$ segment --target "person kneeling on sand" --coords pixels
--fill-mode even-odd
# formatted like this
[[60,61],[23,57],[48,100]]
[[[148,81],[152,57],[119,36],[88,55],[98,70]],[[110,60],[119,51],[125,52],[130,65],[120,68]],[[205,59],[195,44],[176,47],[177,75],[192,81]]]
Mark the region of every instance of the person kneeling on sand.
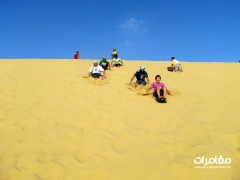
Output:
[[99,65],[102,66],[103,69],[106,70],[108,69],[111,70],[111,67],[109,62],[107,61],[105,56],[101,58],[103,59],[101,60],[100,61]]
[[170,59],[172,60],[172,64],[170,68],[169,66],[168,69],[169,71],[173,71],[174,70],[176,72],[183,72],[182,66],[181,66],[180,62],[173,57]]
[[[100,78],[101,76],[102,81],[105,77],[106,79],[106,74],[104,70],[101,66],[98,65],[98,61],[95,60],[93,64],[93,66],[91,66],[91,67],[88,74],[89,78],[91,76],[96,79]],[[104,76],[100,73],[103,72]]]
[[120,68],[120,66],[123,66],[123,62],[122,61],[118,56],[119,55],[115,55],[113,59],[112,58],[111,66],[114,67],[114,66]]
[[155,80],[157,82],[152,83],[152,84],[146,92],[148,92],[152,89],[154,89],[154,90],[153,94],[154,98],[162,100],[165,100],[166,98],[166,94],[172,95],[171,94],[169,90],[168,90],[164,84],[164,83],[161,82],[161,77],[160,75],[156,75]]
[[147,72],[145,70],[145,66],[141,66],[140,69],[141,70],[136,71],[136,72],[131,79],[129,85],[131,85],[131,83],[136,76],[136,80],[137,79],[135,86],[136,87],[139,85],[146,85],[145,77],[148,83],[151,81],[149,81]]

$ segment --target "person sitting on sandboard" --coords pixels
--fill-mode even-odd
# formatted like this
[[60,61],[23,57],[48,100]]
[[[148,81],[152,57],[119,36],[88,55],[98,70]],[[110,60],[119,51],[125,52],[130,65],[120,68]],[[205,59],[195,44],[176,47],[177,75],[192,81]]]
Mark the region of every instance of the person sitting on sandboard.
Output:
[[164,83],[161,82],[161,77],[160,75],[156,75],[155,77],[155,81],[157,82],[151,83],[153,84],[149,87],[150,88],[145,91],[148,92],[152,89],[154,89],[153,96],[156,100],[162,102],[166,102],[166,94],[172,95],[171,94],[169,90],[168,90],[164,84]]

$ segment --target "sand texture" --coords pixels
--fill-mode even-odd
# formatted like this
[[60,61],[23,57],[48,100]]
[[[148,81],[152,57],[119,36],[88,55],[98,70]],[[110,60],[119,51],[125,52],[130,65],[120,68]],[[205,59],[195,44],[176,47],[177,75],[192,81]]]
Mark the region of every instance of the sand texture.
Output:
[[[184,73],[167,72],[167,68],[172,62],[128,61],[124,61],[124,67],[107,71],[107,80],[95,80],[91,78],[84,78],[93,62],[89,60],[31,60],[0,60],[0,180],[157,180],[240,180],[240,63],[194,63],[186,62],[182,63]],[[167,97],[167,103],[158,103],[148,94],[144,94],[145,88],[136,89],[127,85],[133,75],[141,65],[145,65],[151,82],[154,82],[155,75],[160,74],[165,85],[171,91],[172,95]],[[201,169],[195,167],[194,158],[203,156],[207,158],[220,157],[231,158],[231,168]]]

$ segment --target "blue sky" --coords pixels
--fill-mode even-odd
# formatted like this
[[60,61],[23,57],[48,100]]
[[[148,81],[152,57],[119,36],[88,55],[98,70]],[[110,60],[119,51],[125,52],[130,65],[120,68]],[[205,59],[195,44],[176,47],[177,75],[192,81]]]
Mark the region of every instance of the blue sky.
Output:
[[17,0],[0,0],[0,58],[67,58],[71,59],[77,50],[80,52],[80,58],[98,59],[105,55],[109,60],[112,48],[116,47],[120,58],[127,60],[170,60],[172,56],[181,61],[205,61],[236,62],[240,60],[240,0],[144,0],[140,1],[126,0],[100,0],[96,1],[88,0],[42,0],[40,1],[28,0],[21,1]]

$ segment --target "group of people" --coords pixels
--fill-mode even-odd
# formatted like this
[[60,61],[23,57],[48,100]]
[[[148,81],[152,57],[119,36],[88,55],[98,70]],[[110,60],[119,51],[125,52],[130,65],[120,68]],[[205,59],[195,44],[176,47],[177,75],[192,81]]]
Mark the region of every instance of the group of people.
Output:
[[[114,48],[112,53],[111,54],[112,58],[111,65],[106,59],[106,57],[102,57],[102,58],[98,64],[97,60],[94,61],[88,73],[88,77],[92,77],[96,79],[101,78],[102,80],[107,78],[106,74],[106,70],[111,70],[111,68],[116,67],[121,68],[119,67],[124,65],[123,64],[122,60],[118,57],[118,52],[117,54],[116,48]],[[155,99],[165,101],[166,99],[166,94],[171,95],[170,91],[167,88],[161,81],[161,76],[156,74],[155,78],[155,82],[151,84],[151,86],[145,91],[148,92],[152,89],[154,90],[153,95]],[[150,81],[148,77],[148,73],[145,70],[145,66],[141,66],[139,70],[135,72],[131,79],[130,80],[129,84],[130,86],[134,78],[136,78],[135,88],[136,87],[140,85],[144,86],[148,83],[150,83]],[[180,62],[173,57],[171,58],[172,62],[171,67],[168,67],[168,70],[171,71],[179,72],[183,72],[182,66],[181,66]],[[78,57],[78,50],[77,52],[74,56]],[[103,75],[101,74],[103,71]]]
[[[164,84],[164,83],[161,82],[161,77],[160,75],[156,75],[155,78],[155,82],[151,84],[151,86],[145,91],[148,92],[152,89],[154,90],[153,95],[153,96],[155,99],[165,101],[166,99],[166,94],[171,95],[170,91],[168,90]],[[148,83],[150,83],[150,81],[148,77],[148,73],[145,70],[145,66],[141,66],[140,69],[141,70],[136,71],[130,81],[129,85],[131,85],[132,82],[135,77],[137,79],[135,85],[136,88],[138,86],[141,85],[145,86]]]
[[[121,68],[119,67],[123,66],[123,61],[118,56],[118,52],[117,54],[116,48],[114,48],[112,54],[111,52],[112,59],[111,64],[107,61],[105,56],[103,57],[102,58],[98,64],[98,62],[96,59],[93,63],[93,66],[91,66],[89,71],[88,74],[89,78],[91,76],[96,79],[101,78],[101,79],[105,79],[106,78],[106,74],[105,72],[106,70],[110,70],[114,67],[116,67]],[[101,75],[101,73],[102,71],[104,75]]]

